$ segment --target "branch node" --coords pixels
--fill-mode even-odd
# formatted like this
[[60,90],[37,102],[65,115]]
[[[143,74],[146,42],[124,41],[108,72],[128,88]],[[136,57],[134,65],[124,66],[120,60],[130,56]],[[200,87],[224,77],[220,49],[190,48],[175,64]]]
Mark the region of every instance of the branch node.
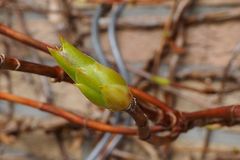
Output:
[[126,111],[131,110],[131,111],[135,111],[135,107],[137,106],[137,101],[135,97],[133,97],[131,102],[127,108]]
[[56,71],[57,69],[57,76],[54,80],[54,82],[60,82],[64,80],[64,70],[57,66],[53,67],[55,68]]
[[44,112],[44,107],[45,103],[39,102],[38,103],[37,101],[36,106],[39,110],[43,110]]
[[18,70],[20,68],[21,64],[19,60],[15,58],[13,58],[17,64],[14,70]]

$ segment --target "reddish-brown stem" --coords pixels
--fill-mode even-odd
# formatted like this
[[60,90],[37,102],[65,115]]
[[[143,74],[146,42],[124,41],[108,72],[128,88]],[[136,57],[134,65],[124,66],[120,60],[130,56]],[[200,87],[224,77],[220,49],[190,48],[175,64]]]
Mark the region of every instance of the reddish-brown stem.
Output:
[[5,57],[2,53],[1,55],[0,55],[2,58],[1,57],[0,69],[4,69],[8,70],[19,71],[23,72],[32,73],[49,77],[53,78],[57,81],[64,81],[68,82],[73,83],[73,82],[70,78],[62,69],[57,66],[53,67],[40,64],[38,64],[22,60],[19,60],[15,58],[13,58]]
[[138,125],[138,130],[140,139],[144,140],[148,139],[151,135],[150,128],[149,130],[148,120],[144,113],[134,101],[134,104],[127,110],[125,111],[131,115],[131,117],[135,120],[137,127]]
[[[31,107],[37,109],[50,113],[63,118],[73,123],[89,128],[104,132],[109,132],[113,133],[129,135],[133,135],[137,134],[137,130],[133,128],[130,128],[118,126],[112,126],[101,122],[93,121],[95,120],[86,119],[80,116],[64,110],[51,104],[44,103],[34,100],[27,98],[22,97],[13,95],[8,93],[2,92],[0,92],[0,99],[5,100],[12,102],[23,104]],[[164,129],[160,126],[156,126],[150,129],[154,132],[161,131]]]
[[0,23],[0,34],[2,34],[8,37],[16,40],[20,42],[28,45],[34,48],[38,49],[42,51],[44,51],[44,52],[49,54],[48,49],[49,48],[55,48],[55,47],[46,43],[39,41],[28,36],[24,34],[9,28],[9,27],[6,26]]
[[147,117],[146,117],[144,112],[139,108],[138,104],[134,104],[134,105],[127,110],[127,111],[135,121],[137,126],[138,126],[139,138],[148,142],[155,145],[159,145],[167,143],[172,141],[178,136],[173,137],[170,135],[171,136],[167,136],[161,137],[151,133],[150,130],[148,123],[148,121]]
[[148,102],[156,106],[165,112],[174,112],[174,110],[166,105],[166,104],[153,96],[150,95],[138,89],[131,87],[130,88],[131,90],[134,95],[135,96],[140,99],[146,102]]
[[[73,123],[90,128],[105,132],[108,132],[129,135],[135,135],[137,132],[137,130],[132,128],[113,126],[107,124],[84,118],[78,115],[73,114],[53,105],[44,103],[34,100],[17,96],[4,92],[0,92],[0,99],[6,100],[12,102],[23,104],[41,110],[45,111],[63,118]],[[240,105],[233,105],[231,106],[225,106],[216,108],[208,109],[201,111],[194,112],[188,113],[182,113],[178,111],[179,115],[177,115],[178,120],[176,121],[180,122],[178,127],[180,132],[186,131],[194,127],[198,126],[202,126],[215,123],[219,123],[225,125],[231,126],[240,123]],[[150,129],[152,132],[156,132],[166,130],[160,126],[156,126]]]
[[151,107],[150,108],[148,103],[148,105],[142,102],[138,102],[140,103],[138,104],[141,109],[148,118],[150,120],[156,124],[159,124],[163,119],[164,118],[163,113],[162,111],[156,108]]
[[239,117],[240,119],[240,105],[229,105],[231,106],[227,106],[216,108],[218,109],[214,108],[208,109],[206,113],[206,110],[201,111],[193,112],[190,114],[185,115],[189,121],[200,119],[216,118],[229,119],[229,117],[235,118],[233,117]]
[[231,126],[240,123],[240,105],[232,105],[230,106],[226,106],[215,108],[208,109],[206,110],[198,111],[190,113],[183,113],[183,115],[184,119],[188,121],[187,127],[186,130],[188,130],[191,128],[198,126],[202,126],[210,124],[219,123],[224,125]]

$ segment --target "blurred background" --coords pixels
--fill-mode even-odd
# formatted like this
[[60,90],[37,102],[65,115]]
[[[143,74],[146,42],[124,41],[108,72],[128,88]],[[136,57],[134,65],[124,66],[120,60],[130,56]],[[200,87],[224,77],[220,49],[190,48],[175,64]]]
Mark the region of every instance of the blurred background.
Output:
[[[235,104],[239,104],[240,62],[240,17],[240,0],[214,0],[210,1],[204,0],[192,1],[188,0],[164,1],[157,3],[150,1],[136,1],[124,4],[104,5],[99,2],[93,4],[83,0],[0,0],[0,22],[18,31],[45,42],[58,46],[60,35],[88,54],[94,57],[102,63],[107,63],[121,73],[129,83],[159,98],[178,110],[185,111],[195,111],[210,107]],[[240,159],[240,126],[222,127],[218,125],[213,125],[200,128],[195,128],[181,135],[177,140],[170,144],[162,146],[154,146],[138,139],[138,137],[127,136],[111,139],[106,134],[71,124],[61,118],[17,104],[0,101],[0,160],[75,160],[85,159],[135,160],[142,160],[146,159],[153,160],[235,160]],[[115,116],[108,111],[102,110],[92,104],[72,85],[63,82],[55,83],[49,78],[26,73],[0,70],[0,90],[41,101],[48,102],[88,118],[104,122],[109,121],[114,124]],[[12,57],[52,66],[56,65],[53,59],[49,56],[7,37],[0,35],[0,52]],[[158,86],[135,71],[143,70],[148,73],[165,77],[172,81],[187,85],[197,89],[197,91],[172,87],[168,89]],[[124,114],[121,119],[128,119]]]

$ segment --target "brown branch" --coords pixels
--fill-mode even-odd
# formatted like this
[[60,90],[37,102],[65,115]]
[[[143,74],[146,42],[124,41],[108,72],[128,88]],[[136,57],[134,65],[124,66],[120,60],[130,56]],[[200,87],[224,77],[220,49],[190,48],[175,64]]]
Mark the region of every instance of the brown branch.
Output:
[[37,40],[32,38],[31,37],[19,32],[9,28],[9,27],[6,26],[1,23],[0,24],[0,34],[4,35],[8,37],[16,40],[20,42],[28,45],[34,48],[38,49],[42,51],[44,51],[44,52],[49,54],[48,49],[49,48],[56,48],[53,46],[48,44]]
[[[44,103],[37,101],[3,92],[0,92],[0,99],[7,100],[13,102],[22,104],[27,105],[34,108],[45,111],[66,119],[73,123],[80,124],[78,125],[84,126],[101,131],[124,134],[133,135],[131,134],[136,134],[136,129],[129,128],[123,127],[113,127],[113,126],[91,120],[87,120],[78,115],[73,114],[53,105]],[[230,106],[226,106],[208,109],[200,111],[193,112],[187,113],[180,113],[182,112],[174,113],[177,115],[178,121],[182,121],[182,125],[187,125],[187,128],[182,128],[184,132],[194,127],[198,126],[202,126],[215,123],[220,123],[224,125],[230,126],[235,125],[240,123],[240,105],[232,105]],[[152,128],[152,131],[162,131],[163,127],[157,126],[154,128]]]
[[19,60],[15,58],[9,58],[4,56],[6,55],[2,54],[1,53],[0,58],[1,58],[0,69],[4,69],[8,70],[19,71],[23,72],[32,73],[49,77],[54,78],[56,82],[64,81],[68,82],[73,83],[73,82],[70,78],[62,69],[57,66],[52,67],[40,64],[38,64],[22,60]]
[[[0,99],[5,100],[12,102],[23,104],[33,108],[37,109],[56,115],[56,116],[61,117],[75,124],[77,124],[81,126],[93,129],[104,132],[109,132],[113,133],[129,135],[133,135],[137,134],[137,130],[133,128],[129,128],[125,127],[108,125],[108,124],[84,118],[79,115],[74,114],[70,112],[65,111],[65,110],[55,106],[51,104],[44,103],[34,100],[27,98],[22,97],[3,92],[0,92]],[[150,129],[154,132],[163,130],[164,129],[160,126],[156,126]]]
[[183,115],[188,122],[187,130],[194,127],[199,126],[204,126],[210,124],[220,123],[220,124],[228,126],[232,126],[240,123],[240,105],[233,105],[229,106],[225,106],[216,108],[207,109],[205,110],[184,114],[186,115]]

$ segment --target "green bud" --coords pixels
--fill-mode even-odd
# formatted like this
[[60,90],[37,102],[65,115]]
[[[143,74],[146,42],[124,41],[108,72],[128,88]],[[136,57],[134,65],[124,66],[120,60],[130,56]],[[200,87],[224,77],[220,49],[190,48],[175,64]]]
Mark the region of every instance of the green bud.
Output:
[[66,72],[75,83],[75,84],[86,97],[92,102],[100,107],[109,109],[113,111],[119,111],[127,109],[130,104],[132,100],[132,95],[130,92],[126,82],[118,73],[111,69],[99,63],[92,58],[85,54],[79,50],[62,38],[60,38],[62,47],[59,49],[49,49],[49,51],[63,70]]
[[162,86],[166,86],[171,84],[169,83],[171,83],[169,79],[158,76],[152,76],[151,79],[152,81]]

